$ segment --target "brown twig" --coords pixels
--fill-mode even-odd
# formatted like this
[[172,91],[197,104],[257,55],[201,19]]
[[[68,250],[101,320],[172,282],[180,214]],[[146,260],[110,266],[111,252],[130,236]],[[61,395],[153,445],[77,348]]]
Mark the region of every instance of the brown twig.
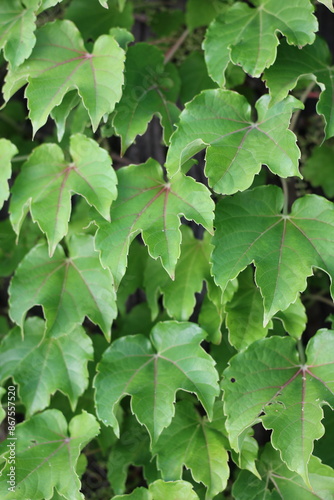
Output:
[[189,31],[187,28],[176,41],[173,46],[169,49],[165,55],[164,63],[167,64],[174,56],[177,51],[184,42],[188,35],[189,35]]

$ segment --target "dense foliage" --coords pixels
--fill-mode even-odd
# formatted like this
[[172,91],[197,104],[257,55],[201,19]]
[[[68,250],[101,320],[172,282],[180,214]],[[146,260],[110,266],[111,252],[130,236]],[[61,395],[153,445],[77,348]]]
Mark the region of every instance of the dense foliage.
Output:
[[4,500],[71,500],[82,499],[185,500],[334,499],[334,328],[332,324],[334,265],[334,71],[327,41],[318,34],[320,14],[334,21],[332,1],[300,0],[171,0],[167,1],[111,0],[0,0],[0,38],[3,106],[0,111],[0,243],[1,308],[0,381],[1,398],[0,497]]

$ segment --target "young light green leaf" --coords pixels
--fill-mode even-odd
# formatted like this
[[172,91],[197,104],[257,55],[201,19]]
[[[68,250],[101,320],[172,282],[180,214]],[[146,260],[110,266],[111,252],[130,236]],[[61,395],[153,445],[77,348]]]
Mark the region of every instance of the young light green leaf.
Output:
[[212,422],[208,422],[207,418],[201,418],[190,401],[179,401],[176,406],[176,414],[170,426],[164,430],[153,449],[153,453],[157,455],[157,466],[162,472],[162,478],[168,481],[182,478],[183,466],[191,470],[192,475],[195,481],[203,483],[207,488],[207,498],[212,498],[217,494],[225,489],[230,472],[228,465],[228,455],[226,450],[229,446],[225,433],[223,410],[219,401],[217,410]]
[[146,43],[142,43],[129,47],[127,53],[125,71],[125,85],[122,97],[115,109],[113,124],[116,132],[121,138],[122,145],[121,150],[123,154],[133,142],[137,136],[145,133],[149,121],[157,114],[160,118],[164,133],[164,142],[167,144],[174,129],[174,125],[179,115],[179,108],[175,105],[180,89],[180,81],[176,67],[170,63],[164,66],[164,55],[158,48]]
[[99,228],[96,234],[96,247],[100,252],[103,265],[109,267],[118,285],[126,270],[127,256],[130,244],[137,234],[141,233],[150,255],[155,259],[161,258],[162,264],[171,277],[174,277],[174,269],[180,253],[181,234],[179,229],[181,215],[202,225],[211,233],[214,204],[210,196],[210,192],[203,184],[195,182],[193,178],[180,174],[167,183],[164,179],[162,167],[154,160],[150,159],[145,164],[128,166],[118,170],[118,197],[111,207],[111,224],[101,219],[97,221]]
[[283,42],[279,49],[276,63],[264,73],[264,77],[266,84],[269,88],[273,103],[277,102],[284,98],[297,84],[298,80],[302,77],[309,77],[313,80],[318,83],[322,90],[317,106],[317,112],[323,115],[326,123],[325,129],[327,138],[334,136],[334,116],[332,103],[334,94],[334,68],[331,64],[332,58],[328,47],[325,41],[317,37],[313,45],[307,46],[301,50],[296,47],[292,47]]
[[0,169],[0,210],[2,207],[4,202],[9,196],[9,190],[8,181],[11,176],[11,163],[12,157],[18,153],[16,146],[6,139],[2,138],[0,140],[1,171]]
[[1,400],[4,395],[6,394],[6,390],[4,388],[0,387],[0,422],[1,424],[6,415],[6,413],[1,404]]
[[313,187],[321,187],[325,194],[329,198],[334,198],[334,172],[333,163],[334,147],[330,144],[327,143],[313,149],[310,156],[306,160],[302,172],[305,179],[309,181]]
[[308,472],[308,464],[313,448],[313,442],[324,434],[324,429],[321,423],[323,416],[322,405],[327,404],[334,406],[334,364],[332,353],[334,346],[334,330],[320,330],[310,341],[306,350],[307,364],[301,364],[298,359],[295,341],[291,338],[275,336],[257,341],[231,359],[229,367],[225,370],[222,385],[224,391],[225,413],[227,417],[226,426],[232,447],[237,451],[239,447],[238,441],[241,433],[256,422],[262,421],[265,428],[273,430],[271,439],[274,447],[279,450],[283,460],[292,471],[297,471],[309,485]]
[[70,141],[70,151],[72,158],[72,162],[66,161],[63,152],[60,147],[55,144],[43,144],[35,149],[23,167],[13,186],[10,207],[10,219],[15,232],[19,234],[22,223],[29,209],[33,219],[47,236],[50,255],[53,254],[58,243],[67,233],[69,220],[71,212],[71,195],[77,193],[84,197],[89,204],[94,206],[105,219],[110,220],[110,205],[117,195],[116,185],[117,177],[111,166],[111,160],[107,152],[99,147],[97,143],[81,134],[75,134]]
[[70,333],[54,338],[44,335],[45,329],[44,320],[34,317],[27,320],[24,327],[25,335],[23,340],[19,326],[15,327],[3,340],[0,346],[0,380],[4,381],[11,376],[20,387],[20,399],[27,409],[28,418],[34,413],[47,407],[50,402],[50,395],[59,390],[68,396],[68,398],[74,411],[78,398],[88,386],[88,376],[87,365],[88,361],[93,359],[93,350],[91,341],[82,328],[78,327]]
[[148,490],[141,487],[136,489],[131,493],[127,495],[115,496],[113,500],[181,500],[200,500],[196,493],[195,493],[191,484],[182,480],[171,482],[165,482],[161,480],[157,480],[149,485]]
[[211,419],[214,400],[219,393],[217,381],[219,376],[214,367],[214,361],[199,345],[205,337],[205,332],[196,325],[191,323],[179,323],[171,321],[158,323],[153,329],[149,340],[142,335],[138,335],[123,337],[115,341],[106,351],[98,367],[98,373],[93,384],[96,390],[96,407],[99,418],[107,425],[111,425],[118,436],[119,434],[119,425],[115,415],[115,406],[126,395],[131,395],[131,408],[140,423],[144,424],[149,431],[153,444],[164,429],[170,424],[174,413],[174,407],[176,392],[181,389],[196,394]]
[[251,115],[251,108],[244,96],[231,91],[217,89],[204,91],[186,106],[180,116],[179,124],[171,139],[171,145],[168,152],[166,166],[168,173],[172,176],[179,171],[183,164],[195,154],[205,148],[207,149],[205,173],[209,180],[209,184],[217,193],[231,194],[249,187],[253,181],[254,177],[260,170],[262,164],[266,164],[272,172],[282,177],[295,176],[300,176],[298,169],[299,150],[296,144],[296,137],[288,128],[292,112],[297,108],[302,108],[302,104],[294,98],[290,97],[274,106],[269,107],[270,100],[268,95],[263,96],[255,103],[258,116],[257,122],[253,122]]
[[12,279],[9,291],[10,297],[10,315],[13,321],[23,328],[25,314],[32,307],[38,304],[42,306],[46,320],[46,329],[50,337],[57,337],[68,333],[77,325],[82,323],[86,315],[94,323],[98,325],[109,340],[111,323],[116,316],[115,295],[112,276],[108,270],[101,267],[98,255],[94,250],[93,237],[89,235],[77,235],[70,238],[68,242],[69,256],[65,255],[61,246],[57,247],[52,258],[49,258],[46,244],[42,243],[33,248],[22,261]]
[[297,299],[298,293],[305,290],[307,277],[312,275],[314,267],[324,270],[332,279],[334,275],[334,208],[332,203],[316,195],[308,195],[295,201],[290,215],[281,214],[283,206],[283,192],[275,186],[264,186],[223,200],[217,205],[215,225],[217,229],[213,240],[214,248],[212,256],[213,266],[213,274],[217,283],[224,289],[229,281],[234,278],[248,265],[253,261],[256,267],[255,278],[264,300],[264,326],[280,310],[284,310]]
[[123,82],[124,52],[110,35],[102,35],[96,42],[92,53],[88,53],[85,48],[80,33],[74,24],[68,20],[58,21],[42,26],[36,33],[36,43],[30,58],[16,70],[9,70],[3,90],[6,101],[20,88],[28,82],[25,94],[28,100],[29,116],[32,122],[34,135],[39,128],[43,126],[54,107],[59,105],[68,91],[76,88],[89,114],[94,132],[96,130],[103,115],[110,113],[114,108],[121,96],[121,90]]
[[208,29],[204,43],[205,55],[210,75],[219,85],[224,86],[225,80],[224,75],[227,65],[230,60],[235,64],[243,67],[244,71],[255,77],[259,77],[264,69],[272,65],[276,58],[276,51],[279,43],[278,33],[285,35],[289,44],[300,46],[313,43],[318,26],[317,20],[313,14],[314,7],[309,0],[292,0],[287,4],[282,4],[274,0],[253,0],[254,7],[242,2],[237,2],[215,19]]
[[[80,453],[84,446],[99,433],[99,425],[93,415],[85,412],[74,417],[70,422],[67,431],[67,423],[62,413],[56,409],[51,409],[30,418],[16,427],[16,444],[15,448],[16,456],[16,486],[12,491],[8,491],[8,485],[4,479],[0,483],[0,492],[2,500],[50,500],[57,491],[62,498],[69,500],[83,500],[84,496],[80,491],[80,481],[76,471],[76,466]],[[9,450],[5,441],[0,446],[0,453],[7,458]],[[2,477],[6,478],[10,468],[9,460],[2,471]]]
[[152,312],[152,318],[155,319],[159,313],[158,300],[160,293],[163,295],[163,304],[169,316],[177,320],[184,321],[189,319],[194,309],[196,302],[195,293],[199,293],[202,289],[203,285],[203,281],[210,278],[210,272],[209,261],[212,249],[211,242],[211,235],[206,232],[203,239],[201,240],[195,238],[191,229],[186,226],[182,226],[181,231],[182,235],[181,254],[175,269],[175,279],[171,280],[170,276],[167,274],[158,261],[152,262],[150,259],[147,263],[144,276],[144,287],[147,300]]
[[317,457],[311,456],[308,467],[309,471],[309,478],[311,487],[306,485],[302,478],[297,474],[288,469],[284,463],[280,460],[279,453],[267,444],[261,456],[261,460],[259,463],[259,470],[261,473],[261,479],[257,479],[248,472],[242,470],[233,486],[232,493],[235,500],[277,500],[293,498],[307,500],[313,500],[316,498],[326,500],[331,500],[334,489],[334,470],[321,462]]
[[5,58],[10,64],[14,68],[20,65],[30,56],[36,41],[34,33],[36,26],[35,27],[36,16],[35,11],[39,2],[36,1],[29,5],[29,1],[11,0],[2,0],[0,7],[0,49],[3,49]]

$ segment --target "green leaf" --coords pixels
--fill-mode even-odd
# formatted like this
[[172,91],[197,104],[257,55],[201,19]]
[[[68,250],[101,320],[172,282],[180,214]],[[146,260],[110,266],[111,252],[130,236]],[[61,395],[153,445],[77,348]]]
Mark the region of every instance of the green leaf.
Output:
[[332,58],[328,47],[325,41],[317,37],[313,45],[305,47],[301,50],[295,47],[292,47],[285,43],[282,44],[278,51],[278,56],[275,65],[269,69],[264,73],[264,77],[266,84],[269,88],[273,103],[281,100],[296,86],[299,79],[308,77],[318,83],[322,90],[317,106],[317,112],[323,115],[326,123],[325,129],[327,138],[334,136],[334,118],[332,102],[333,102],[334,90],[333,77],[334,79],[334,68],[331,64]]
[[281,321],[285,330],[293,337],[297,339],[301,338],[303,333],[306,329],[307,317],[304,305],[303,304],[299,297],[294,303],[291,303],[287,309],[283,311],[279,311],[276,313],[274,318]]
[[191,31],[201,26],[207,26],[218,14],[229,2],[229,0],[207,0],[204,2],[201,0],[188,0],[186,6],[186,22],[187,26]]
[[131,493],[127,495],[115,496],[114,500],[163,500],[199,500],[199,498],[193,490],[193,488],[191,484],[185,481],[165,482],[161,480],[158,480],[149,485],[149,489],[141,488],[143,487],[137,488]]
[[66,126],[66,122],[72,110],[77,107],[80,102],[80,98],[76,90],[72,90],[67,93],[64,97],[61,103],[57,106],[51,111],[50,115],[55,122],[57,129],[57,136],[59,143],[63,139],[65,132]]
[[181,214],[190,220],[203,225],[210,233],[212,229],[213,210],[214,206],[209,190],[202,183],[196,183],[193,178],[180,174],[167,183],[164,179],[162,167],[155,160],[151,159],[144,164],[128,166],[118,170],[118,197],[111,207],[111,224],[101,220],[97,221],[99,228],[96,234],[96,247],[100,252],[103,265],[109,267],[117,285],[125,272],[129,247],[131,242],[140,232],[152,258],[161,258],[162,264],[172,278],[174,274],[174,269],[180,253],[181,234],[179,228]]
[[334,470],[323,464],[317,457],[311,456],[309,464],[309,478],[311,487],[307,486],[299,475],[288,469],[284,463],[280,460],[279,453],[267,444],[261,456],[261,460],[259,464],[259,469],[261,472],[261,480],[254,477],[249,472],[243,471],[239,474],[232,490],[234,500],[275,500],[295,498],[306,500],[313,500],[316,498],[326,499],[330,500],[334,490]]
[[126,490],[126,481],[128,473],[128,469],[130,465],[138,467],[149,463],[151,459],[149,436],[144,426],[139,425],[135,417],[127,414],[122,425],[122,430],[120,438],[112,448],[108,460],[108,479],[115,494],[123,494]]
[[98,255],[94,250],[93,237],[88,235],[77,235],[70,238],[68,242],[69,256],[65,255],[62,247],[58,246],[52,258],[49,258],[46,244],[42,243],[33,248],[26,256],[21,263],[12,279],[9,291],[10,295],[10,316],[22,329],[26,312],[36,304],[42,305],[46,321],[46,329],[50,336],[56,337],[69,333],[76,325],[81,324],[85,316],[89,317],[93,323],[98,324],[105,335],[109,340],[111,324],[116,315],[115,296],[112,277],[109,271],[101,267]]
[[318,0],[319,2],[320,3],[324,5],[332,12],[334,12],[334,10],[333,1],[331,0]]
[[220,86],[224,86],[225,79],[224,75],[227,65],[230,60],[236,65],[240,66],[253,77],[259,77],[264,70],[275,62],[277,47],[279,43],[278,36],[279,32],[286,36],[288,43],[292,45],[302,46],[314,43],[315,33],[318,29],[318,24],[313,12],[314,7],[309,0],[292,0],[287,4],[281,4],[274,0],[252,0],[254,7],[242,2],[237,2],[215,19],[208,29],[204,45],[206,62],[208,66],[209,74]]
[[205,173],[209,180],[209,184],[217,193],[230,194],[247,188],[252,184],[254,177],[260,171],[262,163],[267,165],[272,172],[282,177],[295,176],[300,176],[298,169],[299,150],[296,144],[296,137],[288,128],[292,110],[304,106],[292,96],[269,108],[269,95],[262,96],[256,103],[258,118],[257,122],[252,121],[251,108],[245,97],[231,91],[218,89],[204,91],[186,106],[180,116],[179,124],[171,139],[171,145],[168,152],[166,166],[168,173],[172,176],[179,171],[182,165],[195,154],[206,148],[206,160]]
[[99,5],[96,0],[91,2],[88,5],[86,0],[75,0],[75,2],[71,2],[65,12],[66,18],[74,22],[85,40],[91,39],[95,40],[101,35],[108,33],[111,27],[124,28],[130,31],[134,22],[133,13],[133,4],[128,0],[122,12],[119,11],[118,0],[109,0],[108,5],[108,10]]
[[9,196],[9,190],[8,181],[12,175],[11,168],[11,163],[12,157],[18,153],[16,146],[6,139],[1,138],[0,141],[1,168],[0,175],[0,210]]
[[125,85],[122,97],[115,109],[113,124],[116,132],[121,138],[122,145],[121,150],[123,154],[134,141],[137,135],[141,135],[145,133],[148,124],[155,114],[159,115],[164,132],[164,142],[167,144],[174,129],[174,125],[179,115],[179,108],[174,104],[178,97],[180,86],[178,73],[174,65],[170,63],[164,66],[164,55],[158,48],[145,43],[141,43],[130,47],[127,52],[125,71]]
[[30,58],[16,70],[9,70],[3,90],[6,101],[20,88],[28,82],[25,94],[28,100],[29,116],[32,122],[34,133],[46,123],[48,116],[55,106],[59,105],[68,91],[76,88],[89,114],[94,132],[96,130],[103,115],[112,112],[121,95],[121,89],[123,82],[124,52],[110,35],[102,35],[96,42],[92,53],[87,53],[80,32],[70,20],[58,21],[42,26],[36,33],[36,43]]
[[295,341],[291,338],[275,336],[257,341],[231,359],[229,367],[225,370],[222,385],[224,391],[225,413],[227,417],[226,426],[232,447],[238,452],[239,446],[238,441],[241,433],[256,422],[262,421],[265,428],[274,430],[271,437],[273,446],[280,451],[282,459],[292,471],[296,471],[308,484],[308,464],[313,448],[313,442],[324,434],[324,428],[321,422],[323,415],[322,405],[327,404],[333,407],[334,401],[334,364],[332,354],[334,346],[334,330],[320,330],[309,342],[306,350],[307,364],[301,364],[298,359]]
[[297,299],[298,293],[305,290],[307,277],[312,275],[314,266],[328,273],[329,277],[334,277],[333,245],[334,239],[334,207],[332,203],[316,195],[308,195],[296,200],[289,215],[282,214],[283,192],[275,186],[263,186],[244,193],[239,193],[233,197],[226,198],[218,204],[216,212],[216,233],[213,240],[214,248],[212,256],[213,272],[216,281],[224,290],[228,282],[233,279],[250,263],[254,262],[256,269],[255,278],[264,300],[264,326],[280,310],[284,310]]
[[183,104],[192,100],[197,94],[206,89],[216,88],[217,84],[209,77],[206,66],[203,54],[198,51],[194,51],[183,61],[179,68],[181,83],[180,98]]
[[68,233],[68,222],[71,212],[71,200],[72,194],[77,193],[84,197],[89,204],[94,206],[105,219],[110,220],[110,205],[117,195],[116,185],[117,177],[111,166],[111,160],[107,152],[98,146],[95,141],[77,133],[70,139],[70,150],[72,161],[66,161],[63,152],[57,144],[43,144],[35,149],[23,167],[13,186],[10,207],[10,219],[15,232],[19,234],[22,223],[29,209],[33,219],[47,236],[50,255],[53,255],[58,242]]
[[237,466],[241,469],[245,469],[249,471],[256,476],[260,478],[259,472],[258,472],[256,464],[259,447],[258,443],[253,436],[255,431],[251,428],[247,428],[239,437],[240,452],[236,454],[235,450],[231,449],[231,455],[233,460]]
[[[70,422],[67,431],[67,423],[60,411],[53,409],[36,415],[16,427],[16,487],[13,493],[8,491],[8,484],[4,481],[0,482],[0,492],[2,500],[50,500],[56,492],[68,500],[83,500],[84,496],[80,492],[80,481],[76,471],[76,465],[81,449],[99,433],[99,426],[94,416],[84,412],[80,415],[75,416]],[[2,477],[7,477],[10,466],[8,461],[2,472]],[[5,442],[0,447],[2,454],[8,455],[8,449]]]
[[168,481],[182,478],[183,466],[191,470],[194,480],[203,483],[207,488],[207,494],[209,499],[225,489],[229,475],[228,456],[226,449],[228,442],[225,435],[224,420],[221,402],[217,403],[214,417],[211,423],[205,418],[201,418],[190,401],[180,401],[176,406],[176,414],[170,426],[162,432],[152,452],[157,455],[157,466],[162,472],[163,479]]
[[328,198],[334,198],[334,174],[333,161],[334,147],[330,144],[324,144],[313,149],[311,155],[307,158],[302,171],[304,178],[310,182],[313,187],[321,187]]
[[0,49],[3,49],[5,59],[9,62],[12,67],[16,67],[23,63],[30,55],[32,51],[36,41],[34,33],[36,27],[35,24],[36,18],[35,11],[38,3],[36,0],[31,7],[29,1],[11,0],[2,0],[0,7]]
[[88,361],[93,359],[93,353],[92,342],[80,326],[70,333],[54,338],[49,336],[44,337],[45,326],[43,320],[39,318],[29,318],[24,326],[25,336],[22,340],[20,328],[16,326],[3,340],[0,347],[0,380],[4,381],[11,376],[20,387],[20,399],[27,409],[27,416],[45,408],[50,404],[50,395],[59,390],[68,396],[72,409],[75,409],[78,398],[88,386],[88,376],[87,365]]
[[153,262],[149,260],[146,266],[144,278],[144,287],[147,300],[152,312],[152,318],[155,319],[159,311],[158,302],[159,294],[163,294],[163,304],[169,316],[177,320],[183,321],[188,320],[194,309],[196,302],[195,293],[199,293],[202,289],[204,280],[210,278],[210,272],[209,261],[212,249],[211,242],[211,235],[206,232],[203,240],[196,239],[193,234],[192,230],[186,226],[182,226],[182,235],[181,254],[175,269],[175,277],[173,281],[157,261]]
[[0,422],[1,424],[6,415],[6,413],[1,404],[1,400],[4,395],[6,394],[6,390],[4,388],[0,387]]
[[115,414],[115,405],[126,395],[131,395],[131,408],[140,423],[144,424],[149,432],[153,443],[157,440],[163,429],[169,425],[174,414],[174,407],[176,392],[181,389],[196,394],[211,419],[214,400],[219,393],[217,382],[218,376],[212,359],[199,345],[205,337],[205,332],[196,325],[191,323],[163,322],[156,325],[153,329],[149,340],[142,335],[127,336],[116,340],[106,351],[98,367],[98,373],[93,384],[96,389],[96,407],[99,418],[107,425],[111,425],[118,436],[119,426]]

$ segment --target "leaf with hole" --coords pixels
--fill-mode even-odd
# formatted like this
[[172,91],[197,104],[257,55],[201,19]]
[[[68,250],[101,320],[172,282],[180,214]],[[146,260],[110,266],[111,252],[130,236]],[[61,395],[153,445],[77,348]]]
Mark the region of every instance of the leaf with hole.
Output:
[[111,160],[107,152],[99,147],[97,143],[81,134],[76,134],[70,138],[70,150],[72,161],[67,161],[61,148],[55,144],[44,144],[36,148],[23,166],[21,171],[14,183],[10,205],[10,219],[15,232],[19,234],[22,223],[29,209],[33,219],[47,236],[50,255],[53,255],[58,242],[68,233],[68,223],[71,212],[71,196],[76,193],[84,197],[89,204],[94,206],[105,219],[109,220],[111,203],[117,197],[117,177],[111,166]]
[[10,315],[13,321],[23,329],[24,318],[28,310],[35,305],[42,305],[46,321],[46,330],[50,336],[55,337],[70,333],[76,325],[81,324],[86,316],[94,323],[98,325],[109,340],[111,324],[116,315],[115,295],[112,276],[108,270],[101,267],[98,255],[94,250],[93,237],[89,235],[77,235],[71,237],[68,242],[69,256],[65,255],[63,248],[59,245],[56,249],[52,258],[49,257],[46,243],[42,243],[34,247],[24,258],[12,279],[9,291],[10,295]]
[[[85,496],[79,491],[81,487],[79,478],[76,472],[76,465],[81,451],[87,443],[93,439],[99,432],[99,425],[93,415],[85,412],[74,417],[68,425],[62,413],[54,408],[36,415],[16,426],[15,466],[16,470],[16,486],[14,492],[8,491],[8,484],[4,480],[0,482],[0,493],[3,500],[51,500],[54,494],[67,500],[83,500]],[[10,453],[5,440],[0,446],[0,455],[7,458]],[[10,460],[8,460],[2,471],[2,477],[6,478],[10,468]]]
[[4,381],[10,377],[19,385],[20,399],[27,409],[27,418],[38,411],[42,410],[50,404],[50,396],[58,390],[67,395],[74,411],[78,398],[88,386],[88,379],[87,362],[93,359],[93,351],[92,342],[81,327],[77,327],[69,334],[65,334],[56,338],[44,336],[45,328],[44,321],[40,318],[34,317],[27,320],[24,327],[25,335],[23,340],[19,326],[12,329],[1,342],[0,349],[0,380]]
[[28,82],[25,94],[28,100],[29,116],[33,126],[33,134],[43,126],[52,110],[61,103],[66,93],[73,89],[77,90],[82,101],[89,114],[94,132],[96,130],[103,115],[111,113],[121,96],[121,90],[123,82],[124,52],[112,36],[106,35],[99,37],[94,46],[92,54],[86,51],[80,32],[70,20],[58,21],[43,25],[36,33],[36,44],[29,59],[17,69],[9,70],[3,90],[6,101],[18,90]]
[[182,112],[176,130],[171,138],[171,143],[167,156],[166,167],[170,177],[177,173],[184,163],[201,150],[206,149],[206,160],[205,173],[209,180],[209,184],[217,193],[230,194],[247,189],[252,183],[255,175],[259,173],[262,164],[266,164],[272,172],[282,177],[295,176],[300,176],[298,169],[299,150],[296,144],[296,137],[288,128],[291,115],[294,109],[300,109],[303,105],[292,96],[269,108],[270,100],[268,95],[263,96],[256,102],[257,121],[252,121],[252,110],[245,97],[231,91],[218,89],[204,91],[186,106]]
[[326,272],[332,279],[334,275],[334,204],[316,195],[307,195],[296,200],[291,209],[291,214],[287,215],[281,213],[284,203],[282,190],[275,186],[262,186],[253,190],[237,194],[233,197],[226,198],[219,203],[216,210],[216,231],[213,241],[214,248],[212,256],[214,279],[224,290],[228,282],[233,279],[248,265],[254,261],[256,268],[255,279],[264,301],[264,326],[279,310],[283,311],[297,299],[298,293],[305,290],[307,283],[307,277],[312,275],[315,267]]
[[150,340],[142,335],[126,336],[115,341],[105,352],[101,361],[98,366],[98,372],[94,382],[97,413],[100,419],[107,425],[112,426],[116,434],[119,435],[119,425],[115,415],[115,409],[120,400],[127,395],[131,395],[131,410],[136,416],[139,422],[145,425],[149,432],[153,443],[157,440],[164,428],[170,424],[175,411],[174,407],[176,392],[180,390],[195,393],[211,420],[215,397],[219,395],[218,380],[218,374],[214,367],[214,360],[199,346],[206,336],[205,332],[196,325],[191,323],[180,323],[171,321],[158,323],[153,329],[150,336]]
[[334,347],[334,330],[320,330],[309,342],[306,349],[306,364],[298,359],[296,343],[292,338],[275,336],[257,341],[231,359],[228,367],[224,372],[222,387],[224,394],[224,409],[227,416],[226,426],[232,447],[238,452],[239,446],[239,437],[245,429],[261,421],[266,429],[272,429],[271,441],[275,449],[279,449],[282,459],[290,470],[297,472],[309,486],[308,465],[313,449],[313,443],[324,434],[324,428],[321,422],[323,415],[322,405],[329,404],[332,408],[334,404],[334,363],[332,354]]
[[280,3],[275,0],[252,0],[252,5],[241,2],[237,2],[215,19],[209,27],[204,44],[205,56],[210,76],[220,85],[224,87],[225,79],[224,75],[227,65],[230,60],[236,65],[240,66],[253,77],[259,77],[264,70],[275,62],[277,47],[279,43],[278,36],[280,32],[286,37],[289,44],[299,46],[313,43],[318,26],[317,20],[313,14],[313,4],[308,0],[291,0],[287,3]]
[[181,215],[202,225],[211,233],[214,204],[210,196],[210,192],[203,184],[195,182],[193,178],[180,174],[167,183],[164,179],[162,167],[154,160],[150,159],[143,165],[132,165],[118,170],[118,199],[112,204],[110,216],[111,224],[101,219],[97,220],[99,228],[96,234],[96,247],[100,252],[103,265],[109,267],[118,285],[125,272],[129,245],[140,232],[150,254],[155,260],[160,256],[162,264],[170,276],[174,277],[175,266],[180,254],[181,233],[179,228]]

